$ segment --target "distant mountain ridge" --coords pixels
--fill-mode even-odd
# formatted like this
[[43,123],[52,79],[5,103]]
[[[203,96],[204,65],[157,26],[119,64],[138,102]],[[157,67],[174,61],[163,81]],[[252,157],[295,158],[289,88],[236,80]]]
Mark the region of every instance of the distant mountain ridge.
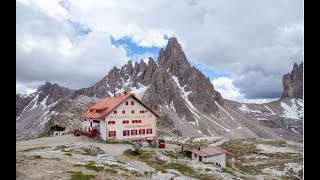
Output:
[[[70,130],[82,126],[79,117],[86,109],[90,104],[94,103],[97,99],[117,95],[125,91],[135,93],[137,97],[166,117],[166,124],[173,124],[172,128],[166,130],[166,132],[172,131],[175,134],[183,136],[210,136],[218,134],[230,138],[246,138],[259,137],[277,139],[290,139],[296,141],[302,141],[301,108],[303,113],[303,101],[293,102],[285,98],[277,103],[256,105],[244,103],[244,104],[224,99],[221,97],[220,93],[215,90],[209,79],[204,74],[189,63],[181,47],[176,38],[170,38],[165,49],[162,48],[159,52],[159,56],[157,62],[150,57],[147,64],[142,59],[139,63],[130,61],[120,68],[113,67],[110,72],[93,86],[74,91],[56,104],[49,111],[54,113],[49,117],[48,113],[40,118],[50,118],[47,122],[48,126],[58,123],[63,124]],[[294,112],[299,114],[292,116],[289,114]],[[22,104],[27,104],[28,98],[25,102],[21,100]],[[292,119],[298,123],[293,123]]]

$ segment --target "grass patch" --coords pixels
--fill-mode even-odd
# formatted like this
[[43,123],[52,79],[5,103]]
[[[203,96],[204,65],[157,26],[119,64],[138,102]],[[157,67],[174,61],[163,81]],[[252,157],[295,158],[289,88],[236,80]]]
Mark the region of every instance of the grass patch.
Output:
[[209,168],[205,168],[205,171],[209,172],[207,171],[213,171]]
[[110,165],[108,164],[103,164],[106,166],[113,168],[120,168],[120,166],[115,164]]
[[166,169],[174,169],[178,171],[183,174],[189,174],[194,173],[194,172],[191,167],[187,166],[188,165],[173,163],[171,163],[165,166]]
[[116,174],[118,172],[116,170],[112,169],[106,169],[104,170],[108,173]]
[[126,163],[118,160],[114,161],[117,162],[121,164],[125,164]]
[[134,157],[130,154],[131,150],[132,149],[128,149],[124,151],[123,154],[125,156],[130,157]]
[[168,171],[166,169],[162,168],[156,168],[155,171],[163,173],[167,173]]
[[171,158],[176,158],[176,154],[172,151],[162,151],[162,154]]
[[214,165],[216,163],[210,162],[202,162],[205,164],[213,164]]
[[71,178],[71,180],[89,180],[95,178],[95,177],[94,175],[90,175],[82,174],[82,172],[78,172],[68,171],[68,173],[72,173]]
[[60,151],[65,152],[70,152],[70,150],[61,149],[63,150]]
[[70,153],[66,153],[63,155],[72,156],[72,154]]
[[34,155],[33,158],[36,159],[41,159],[43,158],[39,155]]
[[90,163],[85,165],[78,164],[74,164],[73,166],[78,167],[84,167],[89,170],[93,170],[98,172],[104,169],[103,167],[98,167],[94,165],[92,164],[94,163]]
[[133,160],[136,160],[144,162],[148,165],[155,168],[159,168],[165,165],[166,165],[166,161],[161,160],[156,154],[154,151],[155,150],[149,151],[145,150],[141,148],[139,151],[140,155],[141,156],[134,156],[130,154],[130,149],[125,150],[123,153],[124,156],[128,157]]
[[127,144],[132,145],[132,142],[128,141],[121,141],[123,142],[117,141],[107,141],[104,143],[109,144]]
[[16,160],[16,164],[20,164],[25,160],[21,159],[22,160],[17,159]]
[[61,149],[65,149],[69,147],[64,145],[60,145],[56,147],[56,149],[60,149],[61,151]]
[[24,150],[21,152],[28,152],[36,150],[45,149],[50,147],[44,146],[42,147],[35,147]]
[[124,171],[126,172],[130,171],[128,169],[121,167],[119,169]]

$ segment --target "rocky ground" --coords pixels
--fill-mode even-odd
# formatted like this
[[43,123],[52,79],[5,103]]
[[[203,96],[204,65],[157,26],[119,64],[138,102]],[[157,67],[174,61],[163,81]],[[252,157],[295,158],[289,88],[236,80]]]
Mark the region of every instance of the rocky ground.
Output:
[[[140,152],[142,156],[131,156],[128,150],[131,146],[130,144],[109,144],[90,139],[84,136],[76,137],[72,135],[66,135],[57,137],[49,137],[17,141],[16,146],[16,179],[79,179],[83,178],[92,179],[194,179],[289,179],[303,179],[302,144],[285,141],[281,141],[258,139],[249,139],[229,140],[221,136],[213,137],[189,138],[175,138],[165,137],[167,141],[166,149],[143,148]],[[227,159],[227,169],[222,169],[211,164],[206,164],[192,161],[188,158],[184,157],[182,153],[178,153],[178,159],[176,159],[175,152],[181,148],[181,144],[189,146],[200,144],[204,144],[220,146],[228,150]]]

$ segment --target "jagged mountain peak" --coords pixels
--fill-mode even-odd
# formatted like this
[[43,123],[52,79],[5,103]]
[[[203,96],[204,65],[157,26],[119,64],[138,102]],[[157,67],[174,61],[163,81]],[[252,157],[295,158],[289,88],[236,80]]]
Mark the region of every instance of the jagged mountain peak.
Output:
[[299,65],[296,63],[294,63],[293,68],[291,72],[284,75],[283,76],[283,89],[282,98],[298,98],[303,99],[303,63],[302,61]]
[[181,46],[177,40],[176,38],[170,38],[166,47],[164,51],[162,48],[159,52],[158,63],[160,67],[169,68],[169,71],[174,73],[175,75],[182,74],[183,69],[190,68],[191,68],[191,66],[186,57],[184,52],[183,51]]

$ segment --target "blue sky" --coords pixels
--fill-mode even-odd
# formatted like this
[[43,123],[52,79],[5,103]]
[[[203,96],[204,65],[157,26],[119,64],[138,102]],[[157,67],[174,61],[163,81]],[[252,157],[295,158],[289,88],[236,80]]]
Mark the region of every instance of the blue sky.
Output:
[[[151,54],[153,59],[157,60],[158,56],[158,53],[161,47],[154,47],[156,46],[150,47],[143,47],[139,46],[135,43],[134,43],[130,37],[127,36],[117,40],[115,38],[111,37],[110,36],[111,42],[111,43],[117,47],[122,46],[125,48],[127,55],[130,58],[134,61],[140,61],[139,59],[135,59],[136,56],[138,55]],[[145,57],[143,58],[147,58],[149,57]]]
[[[133,42],[132,38],[131,38],[127,36],[126,37],[116,40],[115,38],[111,37],[110,36],[111,42],[111,43],[117,47],[121,46],[124,47],[127,53],[127,56],[131,58],[134,62],[136,61],[140,62],[140,59],[136,59],[136,57],[140,57],[147,58],[149,57],[143,57],[143,55],[151,55],[152,58],[157,61],[158,57],[159,49],[160,51],[161,47],[154,47],[156,46],[148,47],[142,47],[138,45],[139,44]],[[200,70],[205,76],[210,78],[210,80],[217,79],[215,78],[222,77],[230,77],[230,74],[224,73],[215,73],[211,68],[207,68],[205,65],[197,63],[192,63],[194,62],[198,62],[195,60],[191,60],[187,59],[191,64],[193,66]],[[165,37],[167,40],[169,39],[166,35]]]

